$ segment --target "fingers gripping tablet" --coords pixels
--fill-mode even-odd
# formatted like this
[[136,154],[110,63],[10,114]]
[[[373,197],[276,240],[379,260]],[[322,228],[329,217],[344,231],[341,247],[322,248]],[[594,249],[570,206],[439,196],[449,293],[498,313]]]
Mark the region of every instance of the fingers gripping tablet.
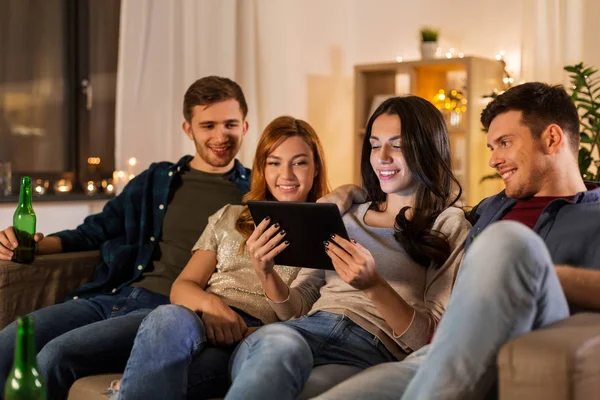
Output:
[[286,238],[290,243],[288,247],[274,258],[275,264],[300,267],[333,270],[333,266],[330,259],[325,252],[323,242],[330,239],[330,234],[336,234],[348,240],[348,236],[342,218],[336,205],[327,203],[284,202],[271,201],[248,201],[247,204],[256,226],[268,215],[271,224],[278,223],[286,232]]

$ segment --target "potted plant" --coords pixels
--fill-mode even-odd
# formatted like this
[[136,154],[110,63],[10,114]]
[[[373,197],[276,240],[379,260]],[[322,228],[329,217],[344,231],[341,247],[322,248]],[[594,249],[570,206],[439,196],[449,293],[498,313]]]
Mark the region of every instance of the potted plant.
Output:
[[437,39],[438,41],[439,30],[427,27],[423,27],[420,31],[421,37],[421,55],[422,59],[431,59],[436,58],[436,54],[438,46]]
[[580,130],[580,145],[578,161],[580,170],[582,177],[586,180],[600,182],[600,157],[599,153],[600,145],[600,76],[597,75],[598,70],[586,66],[582,63],[574,65],[566,66],[563,68],[570,73],[572,93],[571,96],[580,114],[581,127]]

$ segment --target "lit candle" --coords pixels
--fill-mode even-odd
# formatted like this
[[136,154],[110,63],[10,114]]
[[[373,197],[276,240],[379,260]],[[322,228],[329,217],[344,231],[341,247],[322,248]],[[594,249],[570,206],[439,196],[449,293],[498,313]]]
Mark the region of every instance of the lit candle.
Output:
[[128,168],[127,172],[130,180],[135,176],[135,167],[137,163],[137,159],[135,157],[131,157],[128,161]]
[[[115,190],[115,186],[113,185],[114,179],[113,180],[107,179],[109,180],[102,180],[101,185],[105,194],[113,194]],[[115,176],[113,172],[113,177]]]
[[121,192],[127,183],[127,179],[124,171],[114,171],[113,174],[113,192],[117,194],[121,193]]
[[53,187],[55,192],[55,193],[60,194],[69,193],[72,189],[72,184],[70,180],[61,179],[55,183]]
[[94,181],[88,181],[85,187],[85,191],[87,195],[91,195],[90,196],[95,194],[97,190],[97,187]]
[[49,180],[38,179],[35,181],[34,190],[35,194],[40,196],[46,194],[47,191],[49,187]]

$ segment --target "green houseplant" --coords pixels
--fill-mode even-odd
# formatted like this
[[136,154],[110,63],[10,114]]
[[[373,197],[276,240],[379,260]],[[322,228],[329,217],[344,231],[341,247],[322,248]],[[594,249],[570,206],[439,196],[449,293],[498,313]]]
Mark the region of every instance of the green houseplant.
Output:
[[422,59],[431,59],[436,58],[436,56],[438,45],[437,41],[438,39],[439,31],[435,29],[428,27],[424,27],[420,29],[421,43],[420,47]]
[[427,27],[424,27],[420,30],[422,42],[437,42],[439,31],[435,29]]
[[582,63],[563,67],[569,74],[572,86],[571,87],[572,92],[571,96],[580,114],[581,127],[580,129],[581,141],[578,160],[581,174],[585,180],[596,181],[600,181],[600,158],[599,154],[600,144],[600,76],[597,75],[598,71],[592,67],[588,67]]

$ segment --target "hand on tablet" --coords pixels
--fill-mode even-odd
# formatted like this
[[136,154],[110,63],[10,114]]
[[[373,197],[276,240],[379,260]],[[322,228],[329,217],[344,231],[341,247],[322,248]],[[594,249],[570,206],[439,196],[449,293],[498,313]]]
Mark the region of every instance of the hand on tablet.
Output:
[[376,270],[374,258],[368,250],[358,243],[354,241],[351,242],[337,235],[332,235],[331,242],[327,241],[324,243],[326,252],[331,259],[336,271],[345,282],[359,290],[365,290],[374,287],[383,279]]
[[286,248],[289,244],[288,240],[284,240],[285,236],[285,231],[280,229],[280,225],[276,223],[268,227],[270,221],[267,217],[257,226],[252,234],[248,239],[246,243],[249,255],[252,260],[255,272],[260,275],[266,275],[272,272],[274,265],[274,257]]

